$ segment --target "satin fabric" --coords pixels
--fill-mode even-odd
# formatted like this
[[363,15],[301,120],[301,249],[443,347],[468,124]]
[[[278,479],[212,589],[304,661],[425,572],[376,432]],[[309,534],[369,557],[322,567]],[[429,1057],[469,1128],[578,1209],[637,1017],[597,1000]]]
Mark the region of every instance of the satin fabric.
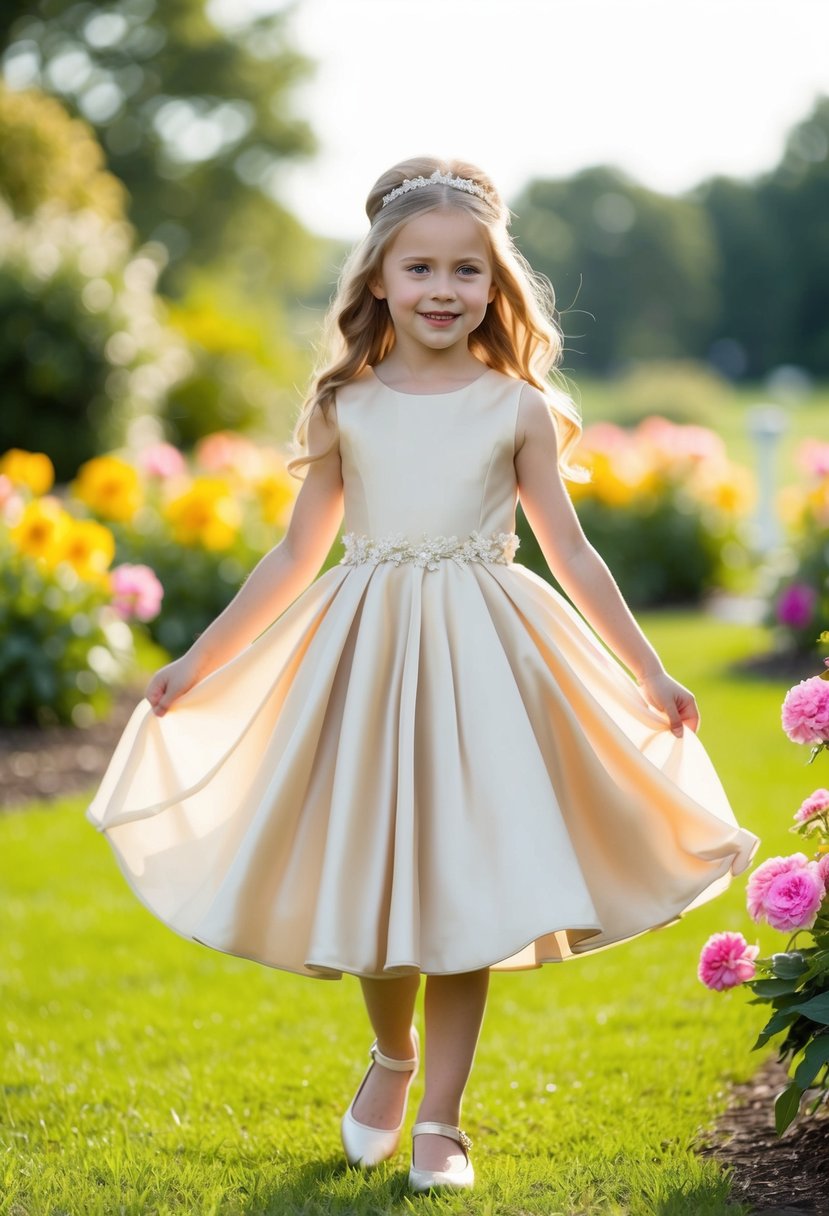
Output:
[[[86,817],[109,841],[128,884],[150,911],[178,934],[218,950],[317,978],[522,969],[579,957],[667,924],[720,893],[750,864],[760,840],[739,825],[700,738],[687,728],[679,739],[575,609],[555,589],[519,563],[442,559],[433,570],[412,562],[339,565],[323,573],[254,643],[187,693],[159,720],[145,699],[136,707]],[[343,470],[346,532],[377,539],[508,533],[514,529],[517,492],[513,452],[522,383],[492,370],[461,390],[424,396],[396,392],[369,369],[338,393],[336,410]]]

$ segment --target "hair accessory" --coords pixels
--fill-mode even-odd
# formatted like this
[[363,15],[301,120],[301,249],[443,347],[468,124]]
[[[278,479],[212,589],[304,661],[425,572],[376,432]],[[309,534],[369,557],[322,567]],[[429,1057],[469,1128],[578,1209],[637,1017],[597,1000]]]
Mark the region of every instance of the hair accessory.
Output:
[[463,191],[485,198],[487,193],[479,184],[470,179],[463,178],[435,170],[428,178],[421,176],[404,180],[402,184],[383,197],[382,202],[383,207],[396,198],[412,190],[428,186],[432,184],[444,184]]

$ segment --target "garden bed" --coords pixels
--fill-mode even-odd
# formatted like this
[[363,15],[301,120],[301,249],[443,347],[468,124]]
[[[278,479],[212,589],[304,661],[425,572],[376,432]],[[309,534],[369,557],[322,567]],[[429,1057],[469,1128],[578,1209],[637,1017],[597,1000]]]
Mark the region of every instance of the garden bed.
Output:
[[117,742],[134,708],[142,697],[142,690],[133,688],[120,691],[109,717],[86,728],[59,726],[44,728],[24,726],[3,729],[0,733],[0,812],[33,802],[91,791],[103,776]]

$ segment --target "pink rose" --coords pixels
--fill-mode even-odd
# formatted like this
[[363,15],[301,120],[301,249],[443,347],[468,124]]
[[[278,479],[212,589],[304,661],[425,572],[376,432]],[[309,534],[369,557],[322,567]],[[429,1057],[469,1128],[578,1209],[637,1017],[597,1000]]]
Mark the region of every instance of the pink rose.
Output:
[[779,623],[796,629],[805,627],[812,619],[818,596],[817,592],[811,585],[804,583],[793,583],[784,589],[777,599],[775,606],[775,614]]
[[774,857],[766,860],[751,873],[748,880],[746,890],[747,910],[754,921],[759,922],[766,914],[765,903],[768,890],[771,884],[779,875],[797,871],[807,867],[810,862],[804,853],[797,853],[787,857]]
[[823,881],[814,862],[810,862],[807,867],[787,873],[783,873],[774,878],[768,888],[765,900],[765,910],[767,921],[772,928],[782,931],[788,931],[812,927],[825,892]]
[[814,791],[801,805],[794,815],[794,819],[800,823],[806,822],[829,809],[829,790],[821,788]]
[[162,585],[152,569],[145,565],[122,564],[111,571],[112,606],[122,619],[137,619],[143,621],[149,621],[158,615],[164,593]]
[[782,707],[782,725],[785,732],[791,740],[797,743],[815,743],[829,740],[829,682],[819,676],[815,676],[801,681],[787,692]]
[[741,932],[726,932],[714,933],[704,945],[700,957],[698,969],[698,978],[709,988],[719,990],[730,988],[755,977],[755,960],[759,952],[759,945],[748,945]]
[[184,458],[179,450],[170,443],[156,443],[143,450],[140,454],[139,461],[142,468],[147,474],[164,479],[179,475],[185,471],[186,465]]

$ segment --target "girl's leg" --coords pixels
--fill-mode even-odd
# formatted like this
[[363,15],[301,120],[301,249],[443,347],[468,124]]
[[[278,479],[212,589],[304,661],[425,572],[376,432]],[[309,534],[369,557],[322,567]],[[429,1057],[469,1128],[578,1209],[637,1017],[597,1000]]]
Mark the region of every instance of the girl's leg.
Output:
[[[418,974],[390,979],[360,978],[364,1000],[380,1051],[391,1058],[408,1059],[415,1055],[415,1046],[411,1037],[412,1016],[420,981]],[[394,1071],[377,1065],[371,1071],[352,1109],[355,1120],[371,1127],[390,1129],[398,1126],[402,1118],[404,1098],[411,1073]]]
[[[425,1092],[417,1114],[417,1121],[438,1121],[459,1127],[463,1093],[470,1074],[485,1009],[489,980],[489,967],[478,971],[454,975],[427,977],[425,995],[426,1048],[425,1059]],[[420,1135],[415,1139],[416,1167],[422,1169],[435,1170],[460,1169],[464,1164],[463,1151],[455,1141],[439,1135]]]

